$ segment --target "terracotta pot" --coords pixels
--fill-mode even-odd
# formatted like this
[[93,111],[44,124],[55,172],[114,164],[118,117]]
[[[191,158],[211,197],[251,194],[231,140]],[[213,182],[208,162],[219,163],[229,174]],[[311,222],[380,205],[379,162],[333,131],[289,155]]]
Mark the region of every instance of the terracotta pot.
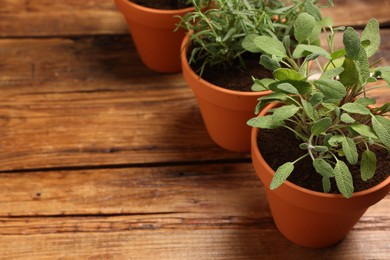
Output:
[[254,110],[257,103],[257,99],[262,96],[271,93],[270,91],[256,92],[242,92],[225,89],[210,83],[199,77],[191,68],[187,59],[187,43],[190,39],[188,34],[183,41],[181,58],[182,62],[182,69],[184,77],[188,84],[195,94],[205,125],[210,136],[214,142],[223,148],[231,151],[240,152],[250,152],[250,136],[251,128],[245,123],[254,116]]
[[177,10],[162,10],[144,7],[136,4],[128,0],[114,0],[117,7],[123,14],[126,20],[137,50],[144,64],[151,69],[160,72],[169,73],[181,71],[180,56],[180,49],[181,43],[185,35],[185,30],[181,29],[174,31],[176,25],[180,20],[177,16],[181,16],[195,9],[191,7]]
[[[352,197],[348,199],[339,194],[330,194],[312,191],[301,187],[287,181],[275,190],[270,190],[269,188],[274,172],[271,168],[264,160],[259,150],[257,143],[257,137],[259,129],[253,128],[251,137],[252,151],[252,161],[257,173],[265,187],[268,200],[275,224],[279,230],[286,238],[299,245],[316,248],[329,246],[341,241],[370,206],[374,205],[388,194],[390,190],[390,177],[376,186],[366,190],[354,193]],[[269,109],[275,106],[275,104],[271,104],[262,111],[259,115],[265,115]]]

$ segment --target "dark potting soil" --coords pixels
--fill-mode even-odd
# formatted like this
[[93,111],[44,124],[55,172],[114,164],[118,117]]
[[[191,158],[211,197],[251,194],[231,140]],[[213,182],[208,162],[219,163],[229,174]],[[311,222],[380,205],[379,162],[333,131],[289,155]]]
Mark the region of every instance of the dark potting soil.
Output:
[[185,8],[190,6],[192,5],[186,5],[182,3],[177,0],[128,0],[130,1],[143,6],[156,9],[168,10],[172,10]]
[[[281,165],[286,162],[292,162],[304,154],[306,152],[298,147],[301,142],[292,132],[284,128],[278,128],[272,130],[264,129],[260,129],[258,137],[258,145],[262,155],[271,168],[275,170]],[[375,175],[370,179],[365,182],[360,178],[360,162],[350,168],[353,178],[353,183],[355,188],[355,192],[370,188],[378,184],[390,176],[390,156],[386,149],[381,149],[376,146],[371,146],[370,150],[376,153],[377,159],[377,170]],[[291,182],[299,186],[316,191],[323,192],[322,183],[322,177],[314,170],[310,157],[307,157],[295,164],[295,169],[288,179]],[[331,193],[339,193],[333,177],[331,180]]]
[[[214,66],[205,68],[201,77],[205,80],[213,84],[227,89],[239,91],[250,92],[252,91],[251,88],[253,84],[252,76],[259,79],[264,78],[272,78],[272,72],[266,69],[259,64],[259,54],[246,53],[242,56],[246,64],[247,68],[245,69],[240,68],[238,62],[227,66]],[[199,70],[200,64],[195,63],[191,64],[191,68],[196,72]]]

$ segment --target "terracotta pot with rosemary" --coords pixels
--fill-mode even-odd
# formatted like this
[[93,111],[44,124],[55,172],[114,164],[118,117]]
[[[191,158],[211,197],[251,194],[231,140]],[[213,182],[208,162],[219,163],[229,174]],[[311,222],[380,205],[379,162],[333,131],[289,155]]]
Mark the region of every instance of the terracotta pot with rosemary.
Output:
[[[285,237],[298,244],[309,247],[323,247],[332,245],[343,239],[368,208],[379,201],[390,192],[390,119],[390,102],[376,107],[376,100],[368,97],[367,93],[375,87],[367,88],[368,83],[375,82],[376,87],[388,86],[390,81],[390,67],[376,67],[377,60],[370,64],[369,60],[377,51],[380,44],[379,23],[374,19],[370,20],[360,36],[353,28],[332,28],[332,19],[324,19],[322,25],[328,47],[327,51],[319,46],[308,45],[310,32],[315,26],[315,20],[305,15],[298,18],[294,31],[294,39],[299,42],[292,53],[287,41],[282,42],[267,36],[252,36],[245,39],[246,48],[261,55],[261,59],[266,60],[269,67],[273,67],[273,78],[258,80],[257,88],[271,90],[272,94],[260,98],[256,108],[256,113],[261,111],[260,116],[249,119],[248,124],[253,127],[252,136],[252,160],[257,173],[265,187],[271,210],[276,226]],[[342,31],[344,48],[336,49],[334,42],[337,31]],[[314,75],[307,65],[310,60],[318,64],[320,72]]]
[[[193,10],[192,1],[185,0],[115,0],[114,1],[119,11],[121,11],[127,21],[128,27],[138,52],[144,64],[151,69],[158,72],[167,73],[179,72],[181,70],[180,55],[180,49],[181,43],[185,35],[185,29],[176,30],[176,24],[180,21],[180,17]],[[196,0],[197,5],[203,7],[208,5],[209,0]]]
[[[195,11],[184,16],[180,25],[190,32],[183,41],[181,58],[184,77],[196,96],[204,122],[210,136],[215,143],[228,150],[239,152],[250,152],[250,127],[246,125],[246,121],[253,116],[253,108],[259,97],[269,94],[271,91],[252,92],[251,87],[253,83],[252,75],[258,78],[268,77],[272,75],[268,68],[260,67],[258,56],[254,55],[243,48],[242,42],[246,35],[257,34],[264,35],[281,40],[292,33],[293,24],[300,13],[307,12],[311,14],[321,21],[321,13],[313,0],[301,1],[290,1],[288,5],[283,1],[247,0],[214,0],[214,7],[203,11],[195,5]],[[317,31],[312,34],[314,40],[321,33]]]

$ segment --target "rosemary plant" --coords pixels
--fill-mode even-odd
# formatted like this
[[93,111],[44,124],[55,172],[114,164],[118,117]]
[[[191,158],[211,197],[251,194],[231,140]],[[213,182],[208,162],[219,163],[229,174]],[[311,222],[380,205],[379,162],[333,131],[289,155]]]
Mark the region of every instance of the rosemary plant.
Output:
[[[292,131],[302,142],[299,147],[308,153],[292,162],[286,162],[278,168],[269,187],[274,189],[280,186],[294,170],[295,163],[308,156],[311,158],[315,171],[322,176],[322,184],[324,192],[329,192],[331,188],[330,178],[335,178],[337,189],[347,198],[351,197],[354,190],[352,174],[349,167],[360,163],[361,179],[367,180],[373,177],[376,171],[377,160],[376,155],[370,148],[377,145],[390,151],[390,120],[385,117],[390,115],[390,102],[374,108],[375,100],[366,96],[367,92],[374,88],[367,88],[368,83],[380,80],[378,87],[390,86],[390,67],[375,67],[378,61],[370,63],[369,58],[377,52],[380,44],[379,23],[374,19],[370,20],[360,36],[353,28],[332,28],[331,18],[323,19],[321,24],[327,40],[328,50],[315,45],[310,45],[313,32],[317,24],[315,17],[307,13],[301,13],[297,18],[294,25],[294,38],[299,44],[291,51],[288,39],[281,41],[273,37],[262,35],[248,35],[243,42],[244,48],[250,51],[261,53],[261,62],[273,71],[273,79],[256,79],[252,89],[258,91],[269,89],[273,91],[271,95],[260,98],[256,110],[256,114],[268,103],[278,101],[285,105],[271,110],[270,114],[249,119],[248,124],[253,127],[269,129],[284,127]],[[334,44],[336,31],[343,31],[344,48],[336,49]],[[322,71],[314,79],[308,64],[310,60],[316,62]],[[363,147],[363,151],[359,153],[358,147]],[[319,57],[327,62],[319,62]]]
[[[195,7],[195,11],[184,16],[179,25],[192,32],[190,39],[192,45],[189,63],[200,63],[198,72],[201,76],[206,66],[225,65],[239,64],[241,68],[245,69],[245,60],[242,56],[247,50],[242,47],[242,41],[248,35],[253,34],[264,35],[281,40],[286,36],[292,35],[293,25],[299,14],[303,12],[308,12],[319,21],[322,19],[319,8],[316,4],[318,0],[296,0],[290,1],[268,0],[214,0],[212,6],[207,9],[202,9],[196,1],[192,0],[192,2]],[[319,30],[317,35],[312,34],[314,39],[318,41]],[[320,30],[320,26],[316,27]]]

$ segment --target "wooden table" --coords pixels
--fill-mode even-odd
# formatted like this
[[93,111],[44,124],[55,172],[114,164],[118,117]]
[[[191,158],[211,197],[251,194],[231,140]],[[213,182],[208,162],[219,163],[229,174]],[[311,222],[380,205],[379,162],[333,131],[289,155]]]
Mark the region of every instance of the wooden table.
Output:
[[[144,67],[137,54],[122,17],[116,10],[111,1],[91,0],[87,1],[69,0],[1,0],[0,5],[0,251],[0,259],[250,259],[390,259],[390,196],[368,210],[345,240],[333,247],[319,250],[303,248],[288,242],[274,226],[262,185],[256,176],[248,154],[228,152],[216,146],[207,135],[194,96],[180,74],[158,74]],[[338,25],[345,24],[362,25],[373,15],[384,24],[390,22],[390,0],[335,1],[339,9],[333,13],[329,10]],[[381,65],[390,65],[390,29],[385,28],[382,33],[383,40],[380,55],[384,57]],[[390,99],[389,89],[373,93],[383,102]]]

